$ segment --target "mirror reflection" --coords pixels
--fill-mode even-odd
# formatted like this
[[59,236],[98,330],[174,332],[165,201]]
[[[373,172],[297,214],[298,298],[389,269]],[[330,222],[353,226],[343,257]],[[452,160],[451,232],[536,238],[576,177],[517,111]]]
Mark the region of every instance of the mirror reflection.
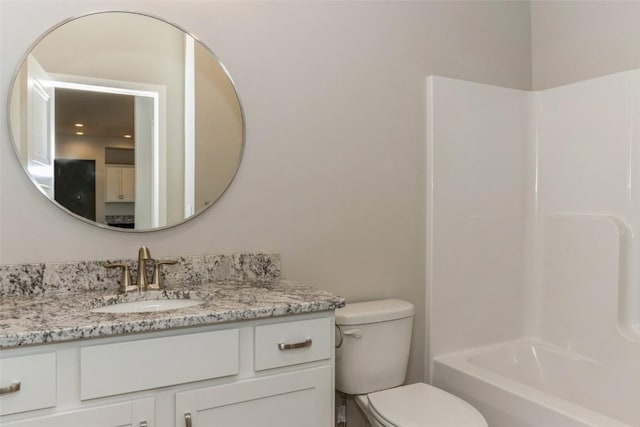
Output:
[[76,217],[101,226],[146,231],[176,225],[203,211],[221,196],[235,175],[242,155],[244,136],[243,114],[234,86],[225,69],[209,50],[187,33],[164,21],[141,14],[121,12],[108,12],[89,15],[60,24],[40,39],[26,56],[15,75],[10,98],[9,119],[16,152],[21,163],[37,188],[52,201]]

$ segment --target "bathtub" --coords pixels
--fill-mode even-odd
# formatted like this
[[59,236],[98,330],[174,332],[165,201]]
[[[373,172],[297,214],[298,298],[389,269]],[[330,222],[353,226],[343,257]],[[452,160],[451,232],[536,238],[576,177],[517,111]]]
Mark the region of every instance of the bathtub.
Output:
[[569,351],[542,342],[532,341],[517,341],[454,353],[434,358],[432,377],[434,385],[457,395],[474,405],[486,417],[490,427],[640,427],[640,382],[638,376],[631,374],[620,366],[610,366]]

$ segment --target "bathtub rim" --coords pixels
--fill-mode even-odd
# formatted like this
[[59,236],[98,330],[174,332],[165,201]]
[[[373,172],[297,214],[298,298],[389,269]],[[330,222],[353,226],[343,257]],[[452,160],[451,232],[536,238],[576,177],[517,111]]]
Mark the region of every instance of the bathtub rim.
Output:
[[470,348],[433,357],[432,363],[431,380],[432,384],[436,382],[438,364],[463,373],[477,380],[506,391],[520,398],[534,403],[548,410],[557,412],[566,417],[571,418],[593,427],[633,427],[633,426],[611,417],[536,388],[512,379],[483,367],[474,364],[468,360],[473,356],[514,346],[532,346],[541,348],[573,359],[599,363],[598,361],[556,345],[544,341],[536,338],[524,338],[516,340],[508,341],[500,343]]

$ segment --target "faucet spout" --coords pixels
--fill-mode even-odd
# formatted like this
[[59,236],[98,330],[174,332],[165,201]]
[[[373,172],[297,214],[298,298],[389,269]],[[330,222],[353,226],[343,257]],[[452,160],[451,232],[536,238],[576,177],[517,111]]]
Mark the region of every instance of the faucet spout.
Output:
[[139,291],[147,290],[148,286],[148,283],[146,271],[146,261],[151,259],[150,252],[146,246],[139,247],[138,258],[137,279],[136,284]]

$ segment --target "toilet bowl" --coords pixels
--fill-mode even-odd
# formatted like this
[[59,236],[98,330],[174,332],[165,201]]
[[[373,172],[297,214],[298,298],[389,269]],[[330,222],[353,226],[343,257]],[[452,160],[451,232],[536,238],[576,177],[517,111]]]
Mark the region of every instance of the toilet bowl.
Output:
[[413,305],[405,301],[393,299],[350,304],[336,311],[337,344],[336,355],[336,390],[352,396],[373,427],[487,427],[487,423],[478,410],[463,400],[449,393],[424,383],[404,385],[408,360],[414,310]]
[[359,395],[355,397],[356,402],[373,427],[487,427],[487,423],[478,410],[463,400],[449,393],[424,383],[418,383],[364,395]]

